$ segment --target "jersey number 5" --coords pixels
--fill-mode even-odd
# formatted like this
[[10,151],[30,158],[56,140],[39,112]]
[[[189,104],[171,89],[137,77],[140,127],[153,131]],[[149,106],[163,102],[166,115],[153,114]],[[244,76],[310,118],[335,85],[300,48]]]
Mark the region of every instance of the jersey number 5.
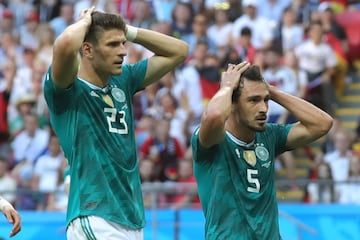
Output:
[[[125,120],[125,111],[119,111],[118,113],[116,108],[104,108],[104,112],[106,113],[110,113],[110,115],[106,117],[109,129],[109,132],[113,133],[122,134],[128,134],[128,128],[127,124]],[[118,117],[120,125],[120,127],[119,128],[113,127],[113,124],[115,124]]]
[[258,174],[258,170],[254,169],[247,169],[247,179],[248,183],[252,185],[253,186],[248,186],[247,189],[248,192],[259,193],[260,189],[260,183],[258,177],[257,179]]

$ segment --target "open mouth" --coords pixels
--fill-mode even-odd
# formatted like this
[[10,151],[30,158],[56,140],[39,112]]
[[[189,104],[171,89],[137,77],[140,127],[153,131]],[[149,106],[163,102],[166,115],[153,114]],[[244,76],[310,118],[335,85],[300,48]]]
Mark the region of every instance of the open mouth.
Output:
[[266,116],[264,116],[256,118],[256,121],[260,123],[265,123],[267,119]]

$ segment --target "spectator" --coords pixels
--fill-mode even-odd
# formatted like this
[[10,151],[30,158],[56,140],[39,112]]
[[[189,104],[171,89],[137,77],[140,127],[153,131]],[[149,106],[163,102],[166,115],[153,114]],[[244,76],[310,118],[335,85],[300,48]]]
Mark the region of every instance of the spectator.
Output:
[[51,26],[47,23],[42,23],[44,24],[40,24],[40,25],[37,32],[37,36],[39,40],[39,48],[36,55],[36,60],[42,65],[46,66],[50,66],[52,60],[53,50],[52,52],[53,47],[53,43],[55,39],[55,35],[54,31]]
[[192,4],[193,12],[196,14],[201,12],[206,11],[208,10],[205,5],[204,0],[192,0],[191,2]]
[[177,1],[172,13],[172,19],[171,24],[172,22],[172,36],[179,38],[181,38],[184,36],[192,33],[193,15],[193,10],[191,4],[183,1]]
[[33,5],[31,1],[21,0],[15,0],[13,1],[9,1],[8,8],[14,13],[15,23],[15,28],[19,28],[25,23],[27,14],[32,11],[35,10]]
[[48,195],[46,207],[47,212],[48,211],[59,211],[66,212],[68,203],[68,194],[69,190],[70,178],[69,174],[67,172],[68,167],[67,160],[63,158],[61,166],[58,173],[58,177],[56,190]]
[[161,88],[161,84],[158,82],[156,82],[148,86],[142,91],[135,94],[133,98],[134,112],[134,116],[136,123],[140,120],[144,112],[147,108],[152,107],[155,100],[155,95],[156,97],[157,91]]
[[334,78],[335,91],[337,98],[341,98],[344,92],[346,83],[346,79],[348,72],[348,66],[349,64],[347,59],[349,46],[346,33],[342,26],[340,26],[336,19],[336,16],[331,6],[328,2],[322,2],[319,6],[320,20],[323,26],[326,43],[327,42],[335,52],[338,62],[338,63],[334,72],[333,80]]
[[43,85],[47,66],[40,61],[39,59],[35,59],[34,63],[31,70],[31,78],[32,92],[34,96],[35,100],[34,112],[38,115],[40,123],[40,127],[43,128],[47,127],[49,124],[49,115],[48,106],[47,106],[43,92]]
[[39,0],[35,0],[34,3],[38,13],[39,13],[39,19],[41,23],[45,23],[50,21],[54,18],[58,16],[59,16],[61,6],[63,1],[61,0],[47,0],[43,1]]
[[[240,36],[236,38],[233,43],[233,47],[238,54],[239,56],[239,62],[243,61],[247,61],[251,63],[255,62],[254,61],[254,57],[256,49],[255,48],[252,44],[251,41],[252,36],[251,29],[248,27],[243,27],[240,32]],[[223,67],[228,67],[224,65],[223,65]]]
[[348,52],[349,46],[346,33],[344,29],[338,22],[336,19],[336,14],[332,8],[330,3],[328,2],[322,2],[319,6],[318,10],[320,13],[320,21],[322,22],[323,28],[325,33],[330,33],[332,34],[341,41],[342,48],[345,54]]
[[21,62],[16,63],[18,64],[16,74],[14,80],[14,84],[13,89],[10,100],[9,117],[9,121],[11,121],[20,114],[16,108],[16,101],[24,95],[33,95],[33,88],[31,80],[32,70],[36,54],[35,50],[30,48],[22,48],[21,58]]
[[185,133],[187,126],[185,125],[188,113],[180,106],[178,101],[170,91],[170,89],[164,87],[158,91],[155,98],[154,106],[160,109],[163,114],[167,114],[171,119],[169,132],[170,136],[176,138],[179,142],[184,149],[188,140],[184,137],[186,137]]
[[265,50],[261,49],[256,49],[254,54],[253,61],[253,65],[257,65],[260,69],[262,71],[264,71],[266,69],[265,58]]
[[10,133],[8,121],[8,114],[7,110],[9,105],[9,101],[13,86],[14,77],[16,73],[16,66],[15,59],[13,58],[8,61],[6,66],[0,71],[1,75],[4,75],[0,79],[0,155],[10,158],[11,152],[11,148],[9,144],[10,137]]
[[[335,150],[324,155],[323,161],[329,164],[331,169],[331,174],[336,184],[342,183],[348,179],[349,175],[350,161],[352,157],[352,152],[350,148],[352,143],[352,135],[348,129],[341,129],[336,132],[334,136],[334,140]],[[335,185],[335,194],[338,195],[340,187],[340,185]]]
[[16,179],[12,176],[9,168],[9,164],[10,160],[6,157],[0,155],[0,195],[7,199],[11,204],[15,204],[17,189],[17,184]]
[[232,24],[229,20],[228,15],[229,5],[219,4],[214,6],[214,22],[208,27],[207,34],[209,38],[216,46],[216,52],[215,54],[222,58],[225,54],[231,45],[231,40]]
[[192,25],[192,33],[184,35],[182,35],[182,39],[189,44],[189,54],[190,56],[194,54],[195,49],[198,44],[198,43],[202,42],[206,43],[208,47],[208,51],[211,53],[216,53],[216,45],[208,35],[207,33],[208,25],[208,18],[206,14],[204,13],[199,13],[194,16],[194,19]]
[[[51,20],[49,23],[51,26],[55,34],[55,38],[61,34],[64,30],[67,27],[71,24],[73,23],[74,19],[77,19],[79,15],[76,15],[76,18],[72,17],[74,16],[74,8],[73,4],[69,3],[63,3],[61,6],[60,11],[60,15]],[[77,3],[84,2],[82,1],[81,1]]]
[[15,107],[17,111],[17,116],[10,120],[10,133],[12,137],[16,136],[24,127],[24,119],[26,115],[32,113],[36,102],[35,96],[31,94],[24,94],[19,96],[15,103]]
[[297,96],[301,98],[306,98],[307,89],[308,81],[308,77],[305,71],[299,68],[298,60],[293,50],[288,50],[284,52],[284,57],[283,59],[284,65],[291,69],[294,73],[295,75],[297,86],[297,90],[295,94]]
[[[140,175],[142,186],[146,188],[147,185],[150,184],[154,182],[154,162],[150,160],[146,159],[140,161],[139,165]],[[143,197],[144,207],[147,208],[151,208],[153,205],[153,195],[155,194],[148,191],[143,191]]]
[[329,132],[324,136],[324,140],[323,141],[320,145],[320,151],[314,153],[310,147],[308,147],[307,152],[307,154],[312,161],[310,178],[313,179],[317,179],[317,173],[318,175],[317,169],[320,164],[324,161],[324,155],[335,151],[335,136],[336,132],[342,130],[342,122],[340,118],[336,116],[333,119],[333,124]]
[[[112,1],[106,1],[107,3],[109,2],[113,2],[114,6],[115,5],[113,9],[114,9],[116,13],[120,14],[126,20],[131,21],[131,19],[133,19],[134,14],[133,9],[133,5],[135,1],[131,0],[116,0]],[[88,5],[88,7],[93,6],[95,5]],[[78,10],[81,11],[81,9]],[[97,6],[100,7],[102,6]],[[166,1],[168,0],[164,0]]]
[[[205,104],[203,93],[202,83],[201,75],[199,71],[205,66],[205,62],[208,50],[208,45],[204,42],[199,42],[196,48],[193,56],[189,57],[191,59],[189,63],[184,65],[184,67],[175,73],[176,80],[173,88],[172,92],[177,100],[182,103],[186,102],[187,107],[183,105],[183,106],[192,117],[193,120],[189,124],[189,128],[191,132],[196,128],[200,122],[201,115]],[[212,76],[214,81],[219,79],[215,77],[217,76]],[[218,74],[218,69],[214,68],[217,72]],[[214,69],[212,67],[212,72]]]
[[155,127],[157,123],[156,121],[158,117],[159,112],[153,107],[148,107],[150,108],[145,109],[141,117],[137,123],[136,126],[135,130],[135,134],[138,150],[140,149],[146,139],[147,139],[151,136],[154,136],[155,132]]
[[179,209],[189,207],[198,208],[200,203],[197,193],[196,180],[193,174],[193,170],[192,155],[191,148],[187,148],[189,149],[186,151],[184,159],[178,162],[178,174],[179,174],[177,182],[183,184],[176,188],[176,192],[171,199],[171,203],[170,208],[175,209]]
[[332,79],[337,62],[335,53],[329,45],[323,39],[323,30],[321,22],[312,22],[309,31],[309,38],[295,48],[295,53],[299,61],[300,68],[305,71],[308,75],[309,82],[307,99],[312,103],[331,114],[335,113],[333,107],[334,98],[333,100],[334,92]]
[[298,23],[296,23],[296,18],[295,11],[290,7],[289,7],[284,10],[281,20],[280,24],[278,27],[279,31],[276,35],[274,42],[276,42],[281,45],[282,48],[284,52],[288,50],[292,50],[293,49],[298,45],[303,42],[304,38],[304,30],[302,26]]
[[360,189],[360,159],[358,155],[353,155],[350,161],[349,174],[349,176],[345,183],[341,184],[340,183],[339,192],[339,203],[346,204],[355,204],[359,205],[360,203],[360,197],[359,193]]
[[12,174],[15,178],[17,183],[17,194],[16,205],[19,210],[36,210],[37,206],[37,193],[33,192],[31,182],[33,175],[33,164],[29,161],[24,160],[17,164],[12,170]]
[[[243,1],[234,0],[220,1],[220,4],[218,0],[215,0],[218,3],[216,4],[224,5],[228,4],[228,17],[230,22],[234,22],[238,17],[242,15],[242,6],[241,2]],[[214,1],[212,0],[208,0],[211,1]],[[205,0],[205,1],[209,1],[207,0]]]
[[39,192],[40,197],[39,202],[37,209],[45,209],[47,196],[51,193],[56,191],[58,187],[58,181],[60,177],[59,175],[61,166],[64,160],[64,156],[60,146],[59,141],[56,135],[52,134],[49,139],[47,150],[48,151],[45,155],[40,156],[34,165],[34,173],[32,179],[32,190]]
[[157,20],[158,21],[170,23],[173,21],[174,15],[174,9],[179,3],[179,1],[175,0],[153,0],[153,7],[155,16]]
[[269,47],[272,43],[274,36],[274,28],[269,24],[269,20],[261,16],[257,13],[258,1],[256,0],[243,0],[242,5],[244,10],[244,14],[237,18],[233,25],[233,29],[232,31],[233,35],[233,39],[236,39],[239,35],[243,27],[248,27],[251,29],[252,37],[252,42],[253,46],[257,49],[261,48],[264,49]]
[[284,11],[286,7],[288,7],[292,0],[257,0],[259,1],[258,6],[258,12],[259,16],[261,16],[270,20],[272,25],[277,28],[279,24]]
[[[215,94],[218,89],[220,85],[219,83],[220,75],[219,66],[207,65],[205,64],[207,59],[209,55],[214,56],[209,50],[209,46],[207,41],[199,41],[196,45],[192,56],[189,57],[188,65],[193,65],[196,69],[199,75],[199,82],[201,89],[201,95],[203,104],[206,105],[210,98]],[[193,97],[192,95],[188,97]]]
[[19,28],[14,27],[15,25],[15,19],[13,11],[12,11],[9,9],[4,9],[2,12],[1,16],[0,27],[0,33],[2,34],[6,32],[8,32],[12,34],[17,41],[19,38]]
[[319,165],[318,165],[316,170],[317,172],[318,178],[314,181],[310,182],[307,187],[307,191],[309,195],[309,202],[312,203],[333,203],[335,200],[335,196],[334,185],[332,176],[331,172],[331,168],[329,164],[325,162],[323,162]]
[[39,47],[39,40],[37,36],[37,33],[39,25],[39,16],[37,12],[36,11],[32,11],[26,14],[25,22],[20,28],[20,44],[25,47],[32,49],[35,51],[37,51]]
[[132,25],[136,27],[142,27],[140,28],[150,29],[152,25],[156,22],[156,19],[153,14],[151,6],[149,2],[150,1],[143,0],[139,0],[135,2],[134,9],[134,17],[131,22]]
[[6,65],[9,60],[15,60],[17,68],[18,67],[20,67],[23,63],[22,54],[23,56],[24,51],[23,47],[18,43],[18,36],[14,35],[12,32],[8,31],[4,32],[2,32],[0,36],[0,66],[2,67]]
[[163,182],[168,181],[175,181],[178,175],[177,170],[177,164],[179,160],[183,158],[183,149],[178,139],[171,137],[170,133],[171,117],[167,114],[160,114],[157,124],[155,128],[155,135],[150,137],[144,141],[143,145],[141,146],[139,155],[140,161],[147,160],[151,160],[154,164],[154,176],[155,180]]
[[318,1],[316,0],[292,0],[290,5],[293,10],[295,11],[296,15],[296,22],[300,24],[304,29],[308,27],[310,22],[311,17],[311,13],[317,9],[318,5]]
[[15,163],[17,164],[23,161],[27,161],[34,165],[37,160],[46,150],[49,139],[49,135],[48,131],[39,128],[38,120],[37,115],[32,113],[28,113],[24,118],[24,128],[14,139],[11,144],[14,152]]

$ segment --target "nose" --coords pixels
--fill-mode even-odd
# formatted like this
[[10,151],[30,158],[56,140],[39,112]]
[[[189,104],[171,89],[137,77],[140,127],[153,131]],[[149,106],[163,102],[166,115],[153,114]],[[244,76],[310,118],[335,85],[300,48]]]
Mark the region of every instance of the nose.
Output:
[[268,102],[267,101],[263,101],[260,103],[259,110],[261,113],[267,113],[268,109]]
[[126,56],[127,55],[127,51],[125,45],[123,44],[122,43],[118,49],[118,55],[122,56]]

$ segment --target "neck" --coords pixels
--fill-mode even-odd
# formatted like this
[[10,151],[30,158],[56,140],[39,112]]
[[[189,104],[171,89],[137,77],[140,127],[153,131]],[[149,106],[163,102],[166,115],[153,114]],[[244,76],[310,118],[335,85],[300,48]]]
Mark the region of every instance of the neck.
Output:
[[225,130],[229,132],[238,139],[246,143],[249,143],[254,140],[256,132],[244,126],[244,124],[239,124],[235,119],[233,116],[230,116],[226,122],[225,126]]
[[108,77],[110,76],[102,76],[92,68],[89,68],[83,65],[81,65],[79,69],[78,76],[80,78],[97,86],[102,88],[107,86],[108,82]]

